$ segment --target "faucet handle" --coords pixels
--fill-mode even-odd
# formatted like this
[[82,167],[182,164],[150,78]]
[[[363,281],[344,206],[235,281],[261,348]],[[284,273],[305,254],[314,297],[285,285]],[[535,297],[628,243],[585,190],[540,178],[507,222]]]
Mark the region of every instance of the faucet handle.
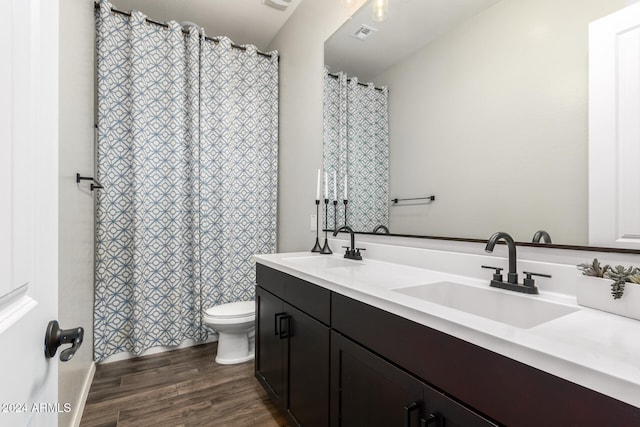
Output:
[[551,278],[553,276],[546,274],[530,272],[523,271],[523,272],[526,276],[523,280],[523,285],[531,287],[535,287],[535,280],[531,277],[534,276],[543,277],[547,278]]
[[480,267],[487,269],[491,269],[495,270],[494,274],[493,275],[493,280],[500,282],[504,281],[503,280],[503,277],[501,273],[503,269],[503,268],[496,267],[483,265]]
[[343,246],[341,247],[345,248],[345,253],[344,258],[346,258],[356,260],[362,260],[362,257],[360,251],[366,249],[362,248],[358,248],[352,249],[348,246]]
[[365,248],[355,248],[353,252],[354,256],[359,257],[357,258],[362,259],[361,256],[361,251],[365,251],[367,249]]

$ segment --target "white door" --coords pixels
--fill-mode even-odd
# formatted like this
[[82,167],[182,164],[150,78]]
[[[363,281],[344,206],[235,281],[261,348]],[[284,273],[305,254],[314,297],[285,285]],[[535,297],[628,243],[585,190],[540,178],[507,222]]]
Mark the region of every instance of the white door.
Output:
[[589,245],[636,249],[640,249],[640,119],[640,28],[640,2],[596,21],[589,25]]
[[44,354],[44,335],[48,321],[57,318],[58,295],[57,270],[57,182],[58,40],[58,0],[0,0],[2,23],[0,27],[0,426],[57,426],[58,410],[67,410],[57,402],[57,358],[47,359]]

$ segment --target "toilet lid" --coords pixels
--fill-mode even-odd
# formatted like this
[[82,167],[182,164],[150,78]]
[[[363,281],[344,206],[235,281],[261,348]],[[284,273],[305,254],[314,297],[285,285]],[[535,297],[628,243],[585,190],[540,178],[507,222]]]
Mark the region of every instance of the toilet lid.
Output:
[[221,318],[225,318],[246,317],[255,313],[255,301],[242,301],[240,302],[236,302],[218,305],[210,308],[205,311],[205,314],[209,316]]

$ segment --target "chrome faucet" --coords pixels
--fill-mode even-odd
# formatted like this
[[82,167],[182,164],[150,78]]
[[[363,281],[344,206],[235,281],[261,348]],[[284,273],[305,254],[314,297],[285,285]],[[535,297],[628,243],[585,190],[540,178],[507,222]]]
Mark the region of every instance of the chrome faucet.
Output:
[[366,249],[362,248],[355,248],[355,234],[352,228],[346,225],[343,225],[334,231],[333,234],[334,238],[341,231],[346,231],[350,233],[350,247],[344,246],[342,247],[346,249],[344,257],[345,258],[356,260],[362,260],[361,251]]

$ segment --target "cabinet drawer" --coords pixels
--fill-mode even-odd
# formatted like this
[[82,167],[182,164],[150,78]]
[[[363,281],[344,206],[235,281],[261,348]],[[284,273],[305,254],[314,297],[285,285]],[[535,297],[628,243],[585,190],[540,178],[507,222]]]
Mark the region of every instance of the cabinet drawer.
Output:
[[332,326],[336,330],[408,371],[451,396],[504,425],[521,427],[545,425],[550,426],[579,426],[596,425],[623,426],[640,425],[640,409],[519,362],[417,323],[341,295],[334,293],[332,297]]
[[288,303],[318,320],[326,325],[330,325],[330,314],[331,292],[328,290],[290,275],[263,265],[258,263],[256,266],[256,280],[259,285]]
[[493,423],[430,387],[416,378],[334,331],[331,336],[332,360],[332,378],[331,425],[352,427],[377,425],[382,426],[415,426],[424,425],[455,427],[496,427]]

